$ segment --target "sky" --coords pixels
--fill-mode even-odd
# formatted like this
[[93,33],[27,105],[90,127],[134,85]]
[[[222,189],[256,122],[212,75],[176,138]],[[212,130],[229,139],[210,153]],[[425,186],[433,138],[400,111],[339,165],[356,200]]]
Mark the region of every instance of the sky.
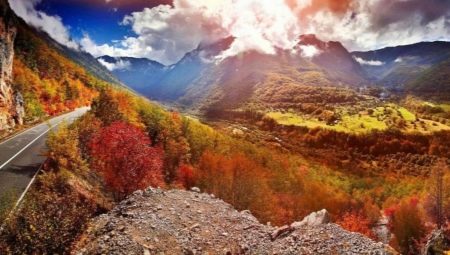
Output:
[[268,54],[274,54],[277,49],[292,49],[301,34],[315,34],[322,40],[340,41],[350,50],[369,50],[424,41],[446,40],[450,42],[450,0],[9,0],[11,6],[16,13],[30,24],[46,32],[58,42],[74,49],[88,52],[97,57],[105,55],[149,58],[167,65],[175,63],[187,53],[202,43],[211,43],[230,36],[236,37],[230,48],[222,53],[220,58],[233,56],[249,50],[255,50]]

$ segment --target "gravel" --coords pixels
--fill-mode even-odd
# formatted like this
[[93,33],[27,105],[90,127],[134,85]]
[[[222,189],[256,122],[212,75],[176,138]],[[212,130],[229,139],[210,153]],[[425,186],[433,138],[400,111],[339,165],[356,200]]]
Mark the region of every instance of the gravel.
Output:
[[109,212],[94,219],[89,229],[76,245],[74,254],[140,254],[293,254],[396,254],[391,248],[381,243],[376,242],[360,234],[345,231],[337,225],[329,222],[328,213],[324,210],[311,214],[302,221],[278,228],[262,224],[248,211],[239,212],[223,201],[211,195],[202,193],[197,187],[189,191],[153,189],[149,188],[144,191],[137,191]]

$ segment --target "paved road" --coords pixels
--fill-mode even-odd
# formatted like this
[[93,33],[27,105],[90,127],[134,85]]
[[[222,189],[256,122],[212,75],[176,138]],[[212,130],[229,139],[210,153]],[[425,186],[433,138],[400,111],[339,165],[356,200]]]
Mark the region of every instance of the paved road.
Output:
[[29,129],[19,134],[0,143],[0,198],[12,192],[19,196],[22,195],[32,181],[35,175],[46,158],[44,155],[46,148],[46,140],[50,131],[56,129],[63,121],[70,123],[90,109],[86,107],[80,108],[72,112],[56,117]]

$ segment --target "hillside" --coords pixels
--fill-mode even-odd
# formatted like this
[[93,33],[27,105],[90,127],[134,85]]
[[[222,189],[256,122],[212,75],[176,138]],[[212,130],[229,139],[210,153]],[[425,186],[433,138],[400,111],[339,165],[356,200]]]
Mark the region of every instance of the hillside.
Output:
[[[352,52],[352,55],[366,62],[362,66],[370,76],[372,80],[382,86],[386,86],[395,89],[416,92],[426,92],[430,93],[443,92],[448,92],[449,88],[441,81],[445,80],[447,70],[445,64],[450,58],[450,42],[438,42],[425,42],[408,45],[392,47],[366,52]],[[373,60],[371,65],[366,63]],[[436,72],[434,74],[427,75],[431,72]]]
[[[194,50],[188,53],[178,62],[171,66],[163,67],[150,60],[116,59],[131,64],[128,68],[117,69],[113,72],[123,81],[150,98],[166,102],[177,104],[181,107],[206,113],[218,110],[237,109],[245,105],[266,104],[269,99],[261,97],[258,91],[263,90],[281,91],[297,94],[301,97],[307,95],[299,92],[312,87],[327,87],[342,88],[346,86],[356,86],[364,84],[366,75],[358,63],[354,60],[349,52],[338,42],[322,42],[313,35],[304,35],[299,38],[298,45],[291,50],[280,50],[274,55],[267,55],[252,51],[222,60],[217,59],[221,52],[229,48],[234,39],[227,38],[212,44],[201,44]],[[305,48],[313,48],[318,52],[313,56],[306,56],[303,52]],[[106,62],[115,63],[113,58],[104,58]],[[300,103],[289,99],[281,103]],[[342,93],[352,93],[346,90]]]
[[102,253],[115,254],[126,250],[128,254],[155,254],[159,253],[174,254],[244,254],[359,254],[363,253],[398,254],[388,246],[373,241],[362,235],[346,231],[335,224],[329,223],[329,216],[325,210],[309,215],[303,220],[278,228],[262,224],[248,211],[238,212],[226,203],[212,195],[176,190],[167,191],[158,189],[149,188],[144,191],[137,191],[121,203],[109,213],[100,216],[95,219],[86,233],[76,245],[75,254],[98,254]]
[[[298,47],[307,46],[316,48],[319,53],[315,56],[305,57],[300,47],[289,51],[279,50],[276,55],[267,55],[250,51],[238,56],[228,58],[218,62],[207,65],[200,75],[177,90],[179,97],[174,100],[183,106],[199,110],[207,114],[219,110],[229,110],[257,104],[265,106],[268,97],[262,97],[261,91],[280,91],[301,96],[304,87],[336,87],[340,88],[350,85],[355,85],[363,83],[364,77],[357,63],[352,59],[350,55],[340,44],[321,42],[313,36],[302,36],[300,40]],[[285,99],[283,103],[298,103],[296,95]],[[272,96],[276,98],[277,94]]]
[[24,112],[22,95],[13,89],[13,77],[12,77],[14,53],[14,42],[17,31],[15,26],[16,18],[14,14],[5,0],[2,1],[0,1],[0,12],[1,16],[0,23],[0,133],[6,130],[13,128],[17,125],[23,124]]
[[[450,196],[442,196],[442,209],[435,198],[440,192],[450,194],[448,165],[450,156],[450,102],[437,100],[393,93],[376,85],[367,77],[373,74],[339,42],[323,42],[313,35],[302,35],[292,49],[279,49],[271,56],[252,49],[225,59],[218,57],[237,40],[231,37],[210,44],[202,43],[173,65],[165,66],[147,59],[102,57],[97,60],[89,54],[71,50],[56,43],[46,34],[31,27],[11,13],[4,0],[0,0],[3,15],[0,21],[0,124],[9,128],[20,123],[33,124],[82,106],[91,106],[88,111],[71,124],[61,123],[59,127],[49,131],[46,144],[42,136],[37,154],[46,158],[21,204],[13,214],[9,214],[18,196],[12,192],[0,197],[0,254],[152,254],[158,252],[196,254],[200,253],[359,254],[368,251],[390,251],[389,246],[404,254],[420,254],[431,231],[442,221],[450,222]],[[445,54],[445,45],[425,51],[423,47],[412,53],[388,53],[385,60],[372,60],[371,64],[386,61],[397,63],[409,54],[418,54],[415,64],[402,71],[411,74],[411,70],[422,70],[420,83],[407,85],[424,91],[431,86],[441,89],[446,87],[448,63],[438,59]],[[123,81],[142,94],[172,107],[168,109],[124,88]],[[30,156],[25,147],[23,157]]]
[[100,90],[108,83],[118,87],[127,88],[93,57],[89,54],[66,47],[58,43],[45,33],[27,24],[11,10],[7,1],[1,0],[1,7],[2,17],[0,34],[2,44],[0,45],[2,52],[1,61],[2,65],[0,115],[0,136],[4,136],[17,129],[24,124],[31,124],[43,120],[48,117],[72,110],[78,107],[89,105]]
[[158,62],[142,58],[120,57],[115,58],[107,56],[103,56],[96,59],[102,62],[102,66],[104,65],[110,68],[112,73],[122,82],[134,90],[138,91],[142,93],[147,94],[148,92],[156,89],[164,75],[167,72],[168,68]]
[[17,32],[14,44],[14,59],[12,68],[13,78],[11,82],[13,90],[19,93],[23,97],[24,113],[24,119],[26,123],[32,123],[44,119],[48,116],[56,115],[79,107],[89,105],[100,90],[110,82],[121,88],[122,84],[91,55],[62,46],[53,40],[48,35],[29,26],[22,20],[14,15],[14,26]]

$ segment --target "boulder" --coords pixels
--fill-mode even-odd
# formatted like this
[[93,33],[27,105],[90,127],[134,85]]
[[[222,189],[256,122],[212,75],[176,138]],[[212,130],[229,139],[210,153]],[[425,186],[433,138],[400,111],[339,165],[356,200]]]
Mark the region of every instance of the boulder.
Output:
[[311,213],[310,215],[306,216],[303,220],[299,222],[295,222],[290,225],[294,229],[305,226],[311,226],[311,227],[320,225],[330,223],[330,218],[329,214],[326,209],[322,209],[321,211]]

